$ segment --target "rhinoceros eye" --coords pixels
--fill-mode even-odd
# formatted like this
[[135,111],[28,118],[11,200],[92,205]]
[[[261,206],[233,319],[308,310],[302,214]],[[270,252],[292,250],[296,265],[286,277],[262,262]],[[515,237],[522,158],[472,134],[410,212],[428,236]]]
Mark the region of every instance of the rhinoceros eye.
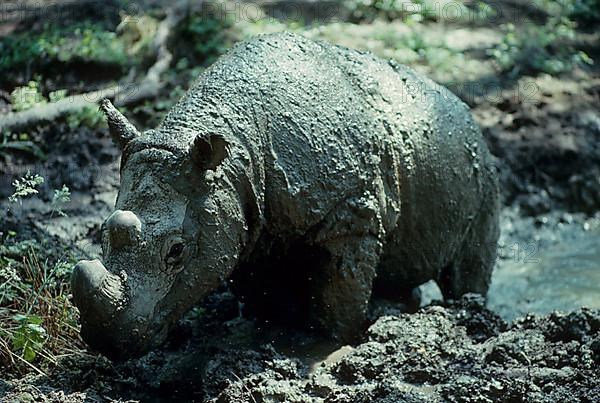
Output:
[[186,254],[186,246],[183,240],[180,236],[175,236],[167,241],[163,250],[164,261],[166,264],[166,269],[170,271],[177,269],[182,269],[181,264],[183,261]]
[[183,253],[184,247],[183,243],[176,243],[171,246],[167,255],[167,261],[178,258]]

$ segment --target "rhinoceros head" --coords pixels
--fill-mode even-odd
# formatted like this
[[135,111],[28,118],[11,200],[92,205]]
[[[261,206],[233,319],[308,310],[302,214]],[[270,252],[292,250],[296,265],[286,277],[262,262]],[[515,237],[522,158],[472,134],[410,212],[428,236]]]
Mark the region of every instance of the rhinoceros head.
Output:
[[223,220],[223,209],[227,207],[223,195],[219,196],[207,176],[216,175],[217,168],[228,153],[223,137],[206,135],[191,137],[188,142],[157,140],[157,133],[152,131],[142,135],[106,100],[101,106],[107,116],[110,132],[123,149],[121,164],[121,184],[115,210],[102,225],[103,262],[96,260],[82,260],[75,266],[72,277],[73,299],[81,313],[82,337],[93,347],[109,356],[125,357],[142,353],[163,340],[172,324],[199,299],[217,286],[229,273],[225,263],[230,257],[227,252],[227,241],[219,241],[230,228]]

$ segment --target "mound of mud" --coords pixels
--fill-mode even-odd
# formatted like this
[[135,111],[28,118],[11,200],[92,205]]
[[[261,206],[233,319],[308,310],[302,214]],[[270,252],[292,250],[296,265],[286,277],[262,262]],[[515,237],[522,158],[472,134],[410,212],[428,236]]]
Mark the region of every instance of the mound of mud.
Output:
[[513,402],[600,401],[600,312],[583,308],[570,314],[530,315],[509,324],[484,307],[483,298],[470,294],[456,302],[425,307],[415,314],[389,314],[379,317],[367,331],[363,342],[355,346],[334,347],[316,354],[299,353],[306,345],[315,344],[315,339],[307,336],[290,337],[286,347],[270,343],[256,323],[235,316],[235,302],[231,296],[216,296],[203,306],[201,318],[183,323],[179,334],[171,337],[169,348],[152,352],[139,359],[116,364],[100,357],[88,356],[65,359],[55,373],[6,382],[0,386],[0,395],[5,394],[3,401],[91,402],[109,398],[123,400],[161,401],[176,398],[186,401],[211,402],[325,402],[330,403],[387,402]]

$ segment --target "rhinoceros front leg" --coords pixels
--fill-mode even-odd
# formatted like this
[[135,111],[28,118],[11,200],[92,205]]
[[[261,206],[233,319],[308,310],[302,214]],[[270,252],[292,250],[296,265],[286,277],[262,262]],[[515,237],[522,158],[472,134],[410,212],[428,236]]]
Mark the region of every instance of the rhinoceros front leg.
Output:
[[324,245],[331,257],[325,266],[321,268],[319,275],[315,279],[315,287],[313,291],[313,303],[312,314],[319,325],[337,339],[347,342],[355,341],[366,323],[366,316],[374,279],[381,249],[381,244],[376,237],[369,235],[337,238],[328,242]]
[[328,255],[323,264],[314,271],[312,291],[311,316],[315,322],[337,339],[347,342],[355,341],[366,324],[367,311],[377,267],[383,248],[384,232],[378,200],[371,193],[367,192],[361,196],[347,199],[325,217],[314,239],[315,245],[326,251]]

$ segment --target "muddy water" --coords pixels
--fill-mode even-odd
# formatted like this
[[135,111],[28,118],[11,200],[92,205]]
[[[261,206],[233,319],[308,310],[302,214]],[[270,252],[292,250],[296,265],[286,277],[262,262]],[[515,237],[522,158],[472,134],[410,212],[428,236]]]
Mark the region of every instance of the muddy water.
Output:
[[[533,218],[520,216],[517,210],[506,208],[502,214],[498,258],[488,295],[488,308],[500,314],[504,319],[509,321],[529,313],[545,314],[557,310],[566,312],[576,310],[583,306],[600,310],[600,214],[593,217],[563,213],[553,213],[548,216]],[[442,298],[441,292],[433,281],[420,286],[422,294],[421,307]]]
[[506,319],[511,319],[529,312],[546,314],[554,310],[568,311],[576,309],[581,306],[600,309],[600,230],[578,233],[572,237],[566,237],[550,245],[537,247],[534,242],[522,248],[517,244],[511,246],[509,253],[498,266],[494,273],[488,297],[488,307],[498,312]]

